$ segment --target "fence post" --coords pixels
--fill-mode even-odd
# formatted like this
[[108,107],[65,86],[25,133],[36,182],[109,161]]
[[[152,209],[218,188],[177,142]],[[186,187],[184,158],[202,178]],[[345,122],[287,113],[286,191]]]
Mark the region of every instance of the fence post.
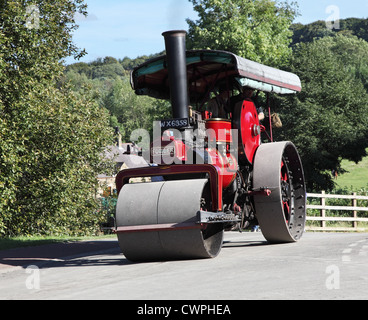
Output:
[[[326,204],[326,198],[324,197],[325,195],[325,191],[322,191],[322,196],[320,200],[320,203],[322,207],[321,212],[321,217],[324,218],[326,217],[326,210],[324,208]],[[327,221],[323,220],[321,222],[321,227],[324,228],[326,227],[326,222]]]
[[[357,207],[357,199],[355,198],[353,199],[352,200],[352,205],[353,207]],[[353,221],[352,225],[354,229],[355,228],[356,230],[357,226],[358,228],[357,221]],[[357,212],[355,209],[353,212],[354,219],[357,219]],[[357,195],[358,194],[354,192],[353,195],[354,196],[356,197]]]

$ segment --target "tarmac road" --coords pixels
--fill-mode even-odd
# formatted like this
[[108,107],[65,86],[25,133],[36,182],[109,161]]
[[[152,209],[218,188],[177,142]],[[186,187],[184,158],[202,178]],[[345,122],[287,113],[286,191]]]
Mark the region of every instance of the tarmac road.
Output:
[[116,240],[109,240],[60,245],[54,245],[34,248],[0,251],[0,300],[53,300],[109,299],[138,300],[238,300],[261,299],[294,300],[324,299],[368,299],[368,234],[356,233],[306,233],[300,242],[294,244],[270,245],[265,241],[261,233],[243,233],[225,233],[225,243],[219,256],[214,259],[134,264],[126,260],[121,253]]

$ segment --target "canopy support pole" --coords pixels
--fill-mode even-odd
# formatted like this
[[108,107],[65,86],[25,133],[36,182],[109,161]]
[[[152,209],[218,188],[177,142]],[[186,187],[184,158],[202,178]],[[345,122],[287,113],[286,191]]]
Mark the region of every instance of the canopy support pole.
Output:
[[267,102],[268,112],[269,120],[270,134],[271,142],[273,142],[273,132],[272,125],[271,112],[270,99],[270,95],[271,94],[267,93]]

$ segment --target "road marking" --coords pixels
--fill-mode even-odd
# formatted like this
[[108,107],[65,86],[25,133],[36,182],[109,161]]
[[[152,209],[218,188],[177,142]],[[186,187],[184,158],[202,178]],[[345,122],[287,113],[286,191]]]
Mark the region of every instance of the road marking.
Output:
[[363,250],[360,250],[359,255],[360,256],[367,256],[367,252]]
[[[349,248],[344,249],[342,252],[342,262],[347,263],[351,262],[352,260],[351,254],[353,253],[353,248],[355,248],[364,243],[366,243],[367,240],[360,240],[358,241],[353,243],[349,245]],[[368,256],[368,245],[363,245],[361,249],[359,250],[358,255],[362,257]]]

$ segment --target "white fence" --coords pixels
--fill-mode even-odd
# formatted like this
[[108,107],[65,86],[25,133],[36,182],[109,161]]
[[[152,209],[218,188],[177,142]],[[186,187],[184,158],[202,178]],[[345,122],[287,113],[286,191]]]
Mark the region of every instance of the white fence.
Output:
[[[337,195],[327,194],[323,191],[322,194],[315,194],[311,193],[307,194],[307,198],[319,198],[320,202],[319,205],[307,205],[307,221],[316,221],[320,222],[319,227],[312,226],[308,226],[305,230],[318,231],[368,231],[368,218],[359,217],[359,212],[368,212],[368,196],[359,196],[355,193],[352,195]],[[351,206],[336,206],[326,205],[326,199],[346,199],[351,200]],[[326,211],[328,211],[331,210],[342,212],[349,212],[351,213],[349,217],[343,216],[344,217],[339,217],[335,215],[331,216],[326,215]],[[341,226],[326,227],[326,222],[341,222],[346,224],[346,222],[351,223],[351,227],[345,226],[341,227]],[[308,209],[316,209],[320,211],[320,216],[311,216]],[[362,207],[357,207],[358,200],[363,200],[366,205]],[[366,224],[362,227],[358,227],[358,222],[362,222]]]

